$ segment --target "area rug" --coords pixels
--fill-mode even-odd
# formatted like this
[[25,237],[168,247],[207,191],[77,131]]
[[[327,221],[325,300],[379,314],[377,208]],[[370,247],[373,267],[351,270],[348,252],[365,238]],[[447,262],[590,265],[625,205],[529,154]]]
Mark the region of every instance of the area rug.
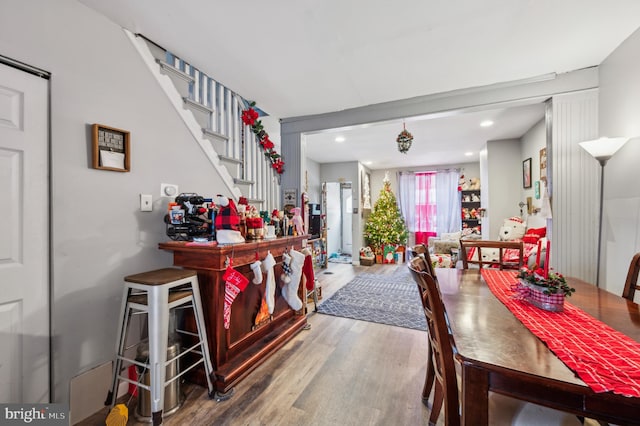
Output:
[[318,306],[318,313],[389,325],[426,331],[426,323],[422,306],[416,284],[406,268],[398,268],[394,274],[381,274],[361,273]]
[[334,263],[351,264],[352,262],[352,257],[349,255],[333,255],[328,258],[328,262]]

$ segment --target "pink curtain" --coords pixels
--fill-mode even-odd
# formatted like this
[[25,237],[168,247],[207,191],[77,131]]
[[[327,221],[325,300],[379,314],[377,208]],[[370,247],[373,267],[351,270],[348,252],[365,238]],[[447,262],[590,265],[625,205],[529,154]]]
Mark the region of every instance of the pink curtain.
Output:
[[429,236],[436,236],[436,183],[435,181],[436,173],[434,172],[415,173],[416,197],[416,211],[415,216],[416,228],[415,232],[416,244],[422,243],[426,244]]

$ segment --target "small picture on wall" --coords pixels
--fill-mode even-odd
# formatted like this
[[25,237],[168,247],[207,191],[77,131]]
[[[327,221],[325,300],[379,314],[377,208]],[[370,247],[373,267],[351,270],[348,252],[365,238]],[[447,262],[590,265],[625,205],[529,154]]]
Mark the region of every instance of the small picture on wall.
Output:
[[523,161],[523,188],[531,188],[532,184],[531,175],[531,168],[532,160],[533,159],[529,158]]

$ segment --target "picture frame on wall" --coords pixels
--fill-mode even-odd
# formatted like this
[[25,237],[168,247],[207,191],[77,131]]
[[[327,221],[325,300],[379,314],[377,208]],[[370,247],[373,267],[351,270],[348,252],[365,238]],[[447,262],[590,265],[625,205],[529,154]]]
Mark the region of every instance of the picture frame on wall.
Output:
[[532,187],[532,183],[531,174],[532,162],[532,158],[530,157],[523,161],[523,188],[527,189]]

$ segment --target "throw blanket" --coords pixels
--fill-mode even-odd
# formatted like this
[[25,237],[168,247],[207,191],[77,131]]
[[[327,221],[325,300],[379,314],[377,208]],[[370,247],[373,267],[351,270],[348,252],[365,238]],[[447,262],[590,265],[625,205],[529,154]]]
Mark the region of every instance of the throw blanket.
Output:
[[571,369],[595,392],[611,392],[630,397],[640,397],[640,343],[617,331],[565,301],[563,312],[550,312],[539,309],[524,301],[516,299],[511,288],[516,281],[515,272],[487,269],[482,271],[482,276],[495,296],[534,334],[543,341],[556,356]]

